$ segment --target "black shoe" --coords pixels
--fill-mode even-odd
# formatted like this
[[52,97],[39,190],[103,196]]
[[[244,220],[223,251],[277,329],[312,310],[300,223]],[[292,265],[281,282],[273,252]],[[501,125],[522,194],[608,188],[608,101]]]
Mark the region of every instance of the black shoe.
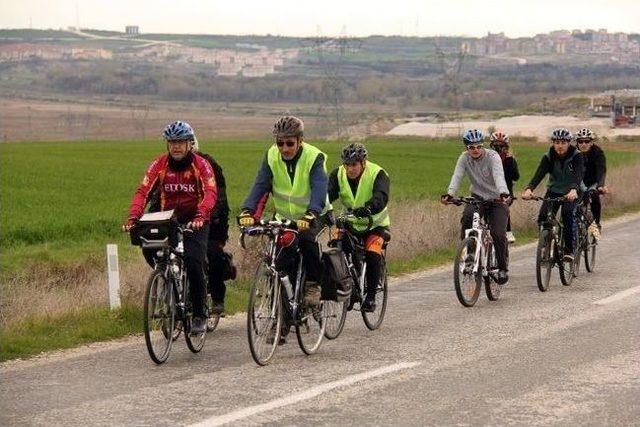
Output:
[[220,316],[224,311],[224,302],[222,302],[214,301],[211,310],[211,314],[213,315]]
[[197,316],[199,317],[193,317],[190,334],[193,335],[198,335],[202,334],[206,332],[207,323],[207,319],[205,317],[201,317]]
[[509,279],[508,276],[508,274],[506,270],[499,270],[495,278],[497,284],[502,285],[507,283]]
[[350,302],[347,308],[347,311],[351,311],[356,302],[361,302],[361,299],[359,295],[359,291],[353,290],[351,294],[350,301]]
[[361,311],[366,312],[374,312],[376,308],[375,300],[372,298],[365,298],[364,302],[361,305]]

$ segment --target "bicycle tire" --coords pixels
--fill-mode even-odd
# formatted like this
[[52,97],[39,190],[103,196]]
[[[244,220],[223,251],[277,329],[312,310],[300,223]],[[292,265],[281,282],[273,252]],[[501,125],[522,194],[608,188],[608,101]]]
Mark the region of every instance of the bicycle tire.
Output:
[[[485,286],[485,290],[487,297],[490,301],[496,301],[500,298],[503,285],[500,285],[493,280],[489,273],[485,276],[483,276]],[[495,255],[495,250],[492,246],[491,252],[490,250],[488,256],[487,264],[489,271],[497,270],[497,263]]]
[[[267,264],[261,263],[256,270],[253,282],[251,286],[247,310],[247,337],[252,358],[259,366],[265,366],[271,361],[276,349],[281,335],[282,317],[282,303],[274,276],[269,270]],[[268,342],[270,338],[274,338],[272,342]]]
[[311,355],[317,352],[321,345],[326,332],[326,315],[323,306],[324,301],[321,301],[319,306],[315,307],[305,307],[303,301],[306,287],[308,283],[305,279],[303,274],[301,281],[301,288],[297,296],[297,309],[293,312],[294,318],[296,336],[300,349],[307,355]]
[[216,329],[220,319],[220,315],[212,314],[212,309],[213,301],[210,294],[208,294],[207,297],[207,306],[209,314],[209,316],[207,320],[207,332],[212,332]]
[[584,252],[585,267],[588,272],[592,272],[595,270],[597,249],[597,239],[593,236],[591,234],[588,238],[588,243],[586,248]]
[[[570,286],[574,278],[575,257],[574,255],[574,260],[568,262],[563,259],[559,259],[559,272],[561,283],[565,286]],[[580,256],[577,253],[576,256]]]
[[325,301],[323,306],[327,315],[325,334],[325,338],[332,340],[336,339],[342,333],[346,321],[347,311],[349,304],[349,298],[342,302],[334,301]]
[[[153,362],[157,364],[162,364],[168,359],[171,349],[173,341],[172,337],[175,323],[175,297],[172,286],[161,271],[156,269],[151,274],[148,280],[145,293],[144,316],[144,331],[145,341],[149,355]],[[162,282],[161,287],[157,284]]]
[[366,312],[361,309],[361,314],[366,327],[370,330],[377,330],[383,322],[386,311],[388,298],[388,275],[386,267],[386,259],[383,257],[382,263],[383,277],[381,284],[377,287],[375,299],[376,309],[372,312]]
[[541,292],[545,292],[548,290],[551,274],[554,264],[554,258],[555,256],[554,251],[555,245],[550,230],[542,229],[539,236],[536,255],[536,279],[538,288]]
[[[454,261],[454,285],[457,297],[460,303],[466,307],[472,307],[477,301],[480,293],[482,277],[480,273],[473,273],[465,263],[472,261],[466,259],[470,252],[475,252],[471,249],[476,243],[475,239],[469,237],[462,240],[458,247]],[[471,254],[471,257],[475,263],[475,256]]]

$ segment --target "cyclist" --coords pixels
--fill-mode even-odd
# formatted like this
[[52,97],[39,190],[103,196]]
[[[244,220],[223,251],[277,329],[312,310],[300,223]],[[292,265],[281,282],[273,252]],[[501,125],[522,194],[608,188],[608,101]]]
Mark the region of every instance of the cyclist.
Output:
[[[499,154],[492,150],[486,150],[483,146],[484,137],[481,131],[476,129],[471,129],[464,132],[463,139],[466,149],[459,157],[446,194],[441,197],[441,203],[449,204],[456,193],[465,175],[469,178],[471,185],[470,189],[472,197],[488,202],[482,205],[480,213],[486,218],[495,247],[497,264],[499,270],[496,277],[497,284],[505,284],[508,280],[508,264],[506,230],[509,214],[509,190],[505,181],[503,167]],[[464,210],[461,220],[461,238],[464,238],[465,230],[471,228],[473,219],[473,206],[467,205]]]
[[596,136],[589,128],[583,128],[577,132],[575,138],[576,142],[576,146],[582,154],[585,167],[583,181],[587,188],[595,185],[598,193],[591,195],[591,200],[590,204],[596,227],[590,227],[590,231],[596,238],[600,238],[601,223],[600,225],[601,215],[601,207],[600,194],[604,194],[608,192],[605,182],[606,172],[606,158],[604,152],[601,147],[595,144]]
[[[495,150],[499,154],[502,161],[504,175],[505,181],[511,197],[510,205],[513,201],[513,183],[518,180],[520,176],[517,162],[510,148],[510,139],[508,135],[500,131],[496,131],[491,134],[490,139],[490,147]],[[510,244],[515,242],[515,237],[511,228],[511,220],[509,215],[507,223],[507,240]]]
[[[555,198],[563,196],[567,199],[562,202],[562,217],[564,226],[563,237],[565,250],[564,261],[571,262],[574,258],[573,253],[577,230],[575,220],[576,201],[578,197],[578,193],[583,177],[583,157],[578,149],[570,144],[573,138],[571,133],[565,128],[557,128],[552,131],[550,139],[553,146],[541,158],[539,165],[532,179],[523,192],[522,197],[527,200],[532,197],[533,191],[546,175],[549,174],[545,198]],[[543,202],[538,215],[538,224],[543,225],[546,218],[547,202]],[[554,214],[558,209],[558,204],[554,208]]]
[[304,125],[302,120],[293,116],[284,116],[277,120],[272,131],[275,141],[265,155],[249,195],[245,200],[238,218],[239,226],[251,226],[260,217],[266,194],[273,194],[276,220],[287,219],[295,222],[299,233],[296,239],[289,237],[283,249],[290,255],[299,244],[305,264],[307,283],[305,287],[304,302],[307,306],[314,307],[319,306],[321,297],[320,282],[322,271],[320,248],[316,237],[324,227],[324,214],[328,211],[327,190],[326,155],[318,149],[304,141]]
[[[329,200],[332,203],[339,198],[345,207],[352,210],[356,219],[350,222],[356,231],[360,231],[365,248],[365,257],[367,264],[367,286],[365,299],[361,308],[365,312],[375,312],[375,296],[377,285],[382,278],[382,249],[384,242],[390,239],[389,229],[390,221],[388,210],[390,180],[386,171],[376,164],[368,160],[366,147],[360,143],[353,143],[343,148],[341,155],[342,165],[332,171],[329,176],[328,190]],[[372,216],[372,225],[370,230],[366,231],[369,224],[368,216]]]
[[210,214],[216,203],[217,197],[217,188],[214,173],[209,163],[201,156],[193,152],[193,145],[195,138],[194,131],[187,122],[177,121],[165,127],[163,134],[168,153],[156,158],[148,168],[145,175],[132,200],[128,217],[122,228],[128,232],[142,215],[152,189],[157,183],[160,193],[160,210],[175,209],[178,221],[185,224],[194,231],[184,235],[185,264],[190,284],[190,293],[192,301],[194,319],[192,329],[193,334],[204,333],[206,329],[205,290],[204,264],[207,248],[207,239],[209,232],[209,222]]
[[[228,225],[229,209],[226,191],[226,183],[222,168],[209,154],[203,153],[199,150],[199,143],[194,134],[192,150],[207,160],[213,171],[217,188],[217,201],[209,219],[209,231],[207,248],[208,272],[208,289],[213,301],[212,314],[219,315],[224,311],[224,301],[226,290],[226,286],[224,282],[227,278],[234,278],[232,259],[230,254],[224,252],[224,247],[228,239]],[[149,212],[156,212],[161,210],[161,199],[157,183],[152,190],[149,197]],[[149,266],[154,267],[154,258],[155,250],[142,250]]]

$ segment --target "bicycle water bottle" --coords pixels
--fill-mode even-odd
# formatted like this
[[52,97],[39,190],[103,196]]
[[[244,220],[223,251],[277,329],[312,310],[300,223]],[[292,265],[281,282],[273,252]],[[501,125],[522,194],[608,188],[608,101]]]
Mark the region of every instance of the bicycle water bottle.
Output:
[[292,300],[294,296],[293,292],[293,288],[289,278],[288,275],[285,275],[280,278],[281,281],[284,285],[287,296],[289,300]]

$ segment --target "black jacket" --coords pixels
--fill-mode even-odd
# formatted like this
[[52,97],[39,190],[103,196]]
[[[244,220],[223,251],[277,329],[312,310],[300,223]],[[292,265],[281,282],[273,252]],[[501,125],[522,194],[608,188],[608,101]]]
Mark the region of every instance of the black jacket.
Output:
[[568,151],[565,156],[559,157],[552,146],[542,158],[539,165],[532,179],[526,188],[535,189],[548,172],[549,180],[547,184],[548,189],[554,193],[559,194],[566,194],[572,189],[579,190],[584,174],[584,166],[582,154],[573,146],[569,146]]
[[502,160],[503,166],[505,181],[508,188],[510,194],[513,196],[513,185],[514,181],[518,181],[520,177],[517,161],[516,161],[515,157],[506,157]]
[[585,164],[583,181],[587,187],[597,183],[597,187],[601,187],[605,185],[606,171],[606,158],[603,150],[598,146],[594,144],[588,152],[583,154],[584,164]]

